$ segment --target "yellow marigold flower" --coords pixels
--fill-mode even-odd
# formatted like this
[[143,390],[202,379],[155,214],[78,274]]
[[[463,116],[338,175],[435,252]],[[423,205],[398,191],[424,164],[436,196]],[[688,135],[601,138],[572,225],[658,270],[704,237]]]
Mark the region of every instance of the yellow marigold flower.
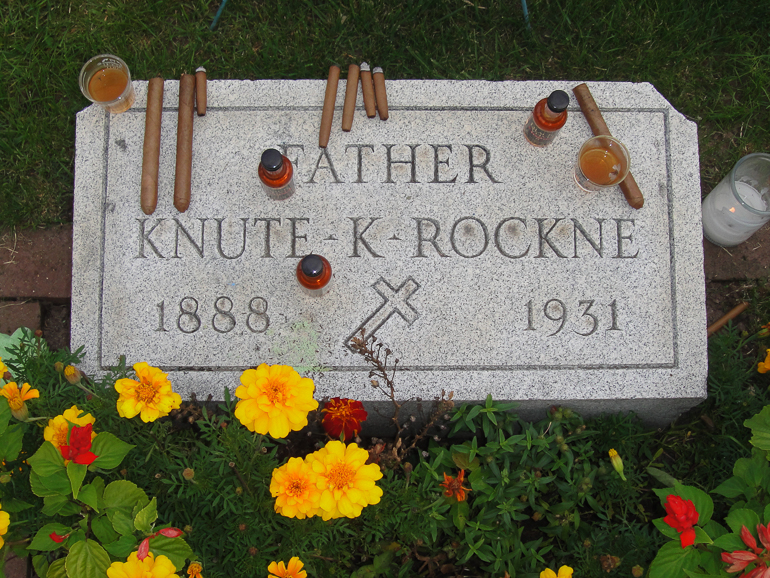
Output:
[[129,556],[126,562],[113,562],[107,570],[107,574],[108,578],[177,578],[176,569],[168,557],[161,555],[156,558],[151,552],[142,560],[138,560],[138,552],[132,552]]
[[621,458],[616,450],[610,448],[609,455],[612,465],[615,470],[620,476],[623,481],[627,481],[624,475],[624,466]]
[[274,506],[276,513],[288,517],[294,517],[302,519],[316,515],[319,508],[321,492],[318,488],[318,477],[311,465],[300,458],[290,458],[286,464],[273,470],[270,488],[271,495],[277,499]]
[[143,422],[151,422],[161,417],[165,417],[174,409],[178,409],[181,404],[181,396],[173,391],[168,376],[159,369],[151,366],[144,362],[134,364],[133,368],[139,381],[127,378],[119,379],[114,386],[120,396],[117,402],[117,409],[120,416],[130,419],[139,414]]
[[26,421],[29,416],[29,412],[25,402],[30,399],[39,398],[39,391],[31,388],[29,384],[25,382],[20,391],[16,382],[9,382],[2,387],[0,394],[7,398],[13,417],[20,421]]
[[[95,423],[95,418],[89,413],[79,417],[82,412],[75,404],[69,409],[64,411],[63,414],[49,420],[47,427],[44,430],[44,439],[52,443],[57,449],[63,445],[67,445],[67,440],[71,423],[81,427]],[[97,434],[93,430],[91,436],[93,441]]]
[[268,578],[306,578],[308,573],[301,568],[305,565],[299,559],[298,557],[292,557],[287,566],[282,562],[271,562],[268,568],[269,575]]
[[269,433],[273,438],[284,438],[292,431],[299,431],[308,424],[307,413],[318,408],[318,402],[313,399],[314,384],[311,378],[303,378],[290,366],[275,365],[269,366],[263,363],[256,369],[247,369],[240,377],[241,384],[234,393],[240,400],[236,406],[235,415],[243,425],[251,431],[261,434]]
[[64,369],[63,373],[65,378],[70,384],[75,385],[81,381],[82,377],[82,373],[78,369],[71,365],[67,365]]
[[202,565],[196,562],[193,562],[188,566],[187,573],[190,578],[203,578],[201,573],[202,571]]
[[374,483],[383,476],[378,464],[364,465],[369,456],[367,451],[359,447],[354,443],[347,445],[339,441],[330,441],[324,448],[307,457],[318,477],[318,487],[321,491],[320,512],[324,520],[342,517],[358,517],[365,506],[379,503],[383,491]]
[[558,574],[552,570],[548,568],[540,573],[540,578],[572,578],[573,573],[573,569],[569,566],[563,565],[558,569]]
[[[7,533],[10,522],[10,517],[8,513],[4,511],[0,510],[0,548],[2,548],[4,544],[4,540],[2,536]],[[0,509],[2,506],[0,503]]]
[[770,371],[770,349],[767,349],[767,353],[766,358],[763,362],[759,362],[758,365],[758,369],[757,367],[759,373],[764,373],[768,372],[769,369]]
[[8,371],[8,369],[6,365],[2,362],[2,358],[0,358],[0,379],[2,379],[4,374]]

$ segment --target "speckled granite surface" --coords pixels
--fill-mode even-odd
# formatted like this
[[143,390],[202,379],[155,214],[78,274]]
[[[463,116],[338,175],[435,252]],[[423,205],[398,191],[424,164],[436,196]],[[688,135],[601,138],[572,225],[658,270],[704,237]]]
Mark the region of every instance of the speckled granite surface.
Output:
[[[702,234],[696,125],[683,117],[648,83],[589,83],[611,131],[630,148],[634,176],[647,200],[639,212],[629,207],[618,190],[588,194],[578,190],[571,177],[578,147],[592,133],[573,98],[567,123],[549,148],[530,147],[520,132],[534,103],[556,89],[570,90],[576,82],[388,81],[390,119],[366,119],[360,96],[351,133],[339,129],[345,82],[340,83],[331,141],[326,150],[317,147],[324,81],[210,81],[207,116],[195,119],[192,200],[187,213],[177,213],[172,204],[175,157],[177,81],[165,82],[159,205],[153,216],[143,215],[139,203],[146,82],[136,81],[137,102],[131,111],[111,117],[94,105],[78,114],[73,254],[72,347],[86,346],[85,371],[102,372],[125,354],[129,363],[144,361],[167,370],[178,392],[221,395],[223,386],[236,387],[242,369],[264,362],[289,364],[315,377],[318,396],[350,396],[373,403],[381,399],[369,385],[367,366],[345,344],[361,327],[385,341],[399,359],[398,397],[432,399],[444,388],[462,402],[493,398],[521,401],[521,414],[538,418],[551,404],[566,404],[586,414],[635,410],[651,423],[666,423],[705,397],[707,364]],[[260,154],[267,147],[279,147],[295,164],[296,194],[284,202],[267,199],[256,174]],[[328,257],[334,272],[332,291],[320,299],[303,295],[293,273],[299,258],[312,251]]]

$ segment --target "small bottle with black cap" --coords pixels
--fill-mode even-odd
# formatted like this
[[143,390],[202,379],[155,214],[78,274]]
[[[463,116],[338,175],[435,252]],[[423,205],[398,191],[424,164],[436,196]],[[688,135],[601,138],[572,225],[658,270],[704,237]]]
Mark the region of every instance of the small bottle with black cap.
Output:
[[297,279],[304,292],[313,296],[319,296],[323,295],[329,290],[332,274],[332,270],[328,260],[322,256],[315,254],[310,254],[301,259],[297,266],[296,273]]
[[567,110],[570,100],[568,94],[561,90],[556,90],[547,98],[541,100],[536,104],[532,113],[526,123],[523,130],[525,137],[529,143],[535,146],[542,147],[549,145],[554,139],[559,130],[563,127],[567,119]]
[[265,150],[261,157],[261,161],[258,168],[258,174],[264,190],[269,198],[276,200],[284,200],[292,196],[295,191],[295,187],[293,177],[293,168],[292,164],[288,158],[275,149],[270,148]]

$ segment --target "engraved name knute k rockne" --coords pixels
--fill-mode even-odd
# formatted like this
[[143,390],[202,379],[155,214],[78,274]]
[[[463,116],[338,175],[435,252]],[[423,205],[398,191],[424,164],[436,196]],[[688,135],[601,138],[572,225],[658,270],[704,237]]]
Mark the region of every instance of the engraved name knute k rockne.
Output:
[[136,218],[136,259],[226,259],[301,258],[328,242],[343,243],[349,258],[385,258],[390,257],[433,258],[459,257],[469,259],[486,255],[506,259],[565,259],[588,258],[634,259],[639,256],[635,218],[587,218],[506,216],[492,221],[463,215],[441,220],[427,216],[371,217],[356,216],[340,217],[333,230],[316,225],[316,221],[309,217],[252,217],[193,218],[182,216],[170,218]]

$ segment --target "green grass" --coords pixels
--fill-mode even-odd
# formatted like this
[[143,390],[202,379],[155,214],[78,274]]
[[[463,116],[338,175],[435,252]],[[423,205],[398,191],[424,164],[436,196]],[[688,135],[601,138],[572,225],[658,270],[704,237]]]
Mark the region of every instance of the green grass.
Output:
[[699,123],[702,188],[707,193],[739,157],[749,152],[770,151],[770,34],[770,3],[751,0],[529,0],[531,31],[526,29],[520,2],[494,0],[332,1],[229,2],[213,32],[209,28],[220,2],[216,0],[151,1],[147,0],[75,1],[28,0],[4,2],[0,10],[0,152],[0,226],[38,227],[72,220],[75,113],[89,104],[78,90],[77,75],[84,61],[98,52],[113,52],[127,61],[136,80],[159,75],[171,79],[205,65],[211,78],[324,78],[332,61],[343,65],[365,59],[384,67],[388,79],[423,78],[514,80],[548,79],[651,82],[677,109]]

